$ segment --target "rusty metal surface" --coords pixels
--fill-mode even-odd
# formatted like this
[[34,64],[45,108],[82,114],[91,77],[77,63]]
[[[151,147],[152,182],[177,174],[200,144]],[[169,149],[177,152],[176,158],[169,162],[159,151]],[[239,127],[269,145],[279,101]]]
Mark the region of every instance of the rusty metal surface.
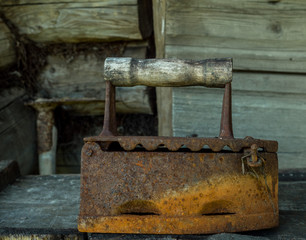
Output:
[[177,234],[206,233],[242,231],[273,227],[278,224],[278,191],[277,158],[276,154],[264,152],[259,155],[265,159],[265,164],[259,168],[247,167],[243,174],[241,161],[245,153],[235,153],[169,152],[149,152],[103,151],[97,142],[87,142],[84,146],[82,152],[81,197],[81,205],[79,219],[79,230],[90,232],[125,233],[149,233],[162,234],[166,233]]
[[[100,136],[113,136],[117,135],[116,122],[116,89],[114,85],[110,81],[106,81],[105,105],[103,129]],[[234,136],[232,128],[232,110],[231,83],[225,83],[225,89],[223,99],[220,128],[219,139],[234,139]]]
[[225,88],[219,138],[204,138],[117,136],[116,125],[115,87],[107,81],[105,106],[104,125],[100,136],[86,138],[81,157],[81,203],[78,227],[80,231],[87,232],[116,233],[171,234],[193,234],[244,231],[274,227],[278,225],[278,165],[276,152],[278,147],[278,142],[250,138],[234,139],[232,128],[231,95],[231,83],[226,83]]
[[96,142],[103,143],[107,147],[103,150],[107,150],[110,147],[112,143],[118,143],[124,150],[129,151],[136,150],[137,146],[141,146],[147,150],[152,151],[164,148],[171,151],[186,150],[188,149],[192,151],[200,151],[207,147],[215,152],[219,152],[227,147],[234,152],[238,152],[245,148],[250,148],[254,144],[261,148],[266,152],[276,152],[278,148],[278,144],[277,141],[273,141],[265,140],[255,139],[251,137],[247,137],[243,139],[231,139],[209,138],[195,138],[173,137],[140,136],[96,136],[92,137],[83,138],[85,142]]
[[116,115],[116,103],[115,99],[116,90],[114,86],[108,81],[106,81],[106,90],[105,105],[104,120],[103,129],[100,135],[106,136],[110,136],[117,135]]

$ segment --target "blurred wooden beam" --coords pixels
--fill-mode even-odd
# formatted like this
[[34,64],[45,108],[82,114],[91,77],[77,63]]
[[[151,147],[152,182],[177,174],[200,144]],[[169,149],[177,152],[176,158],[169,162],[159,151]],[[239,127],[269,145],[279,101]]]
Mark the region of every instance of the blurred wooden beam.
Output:
[[[15,47],[13,36],[12,34],[6,25],[0,17],[0,69],[2,69],[9,66],[15,62],[16,62],[16,55],[14,45]],[[1,83],[1,78],[0,81]]]
[[18,164],[16,161],[10,160],[1,160],[0,158],[0,192],[10,184],[14,183],[17,177],[18,178],[20,176],[20,172],[19,169]]
[[[104,73],[103,75],[104,67],[105,54],[101,54],[98,50],[96,51],[87,52],[77,53],[64,58],[61,54],[52,54],[47,57],[47,64],[42,70],[38,78],[40,85],[37,98],[51,99],[50,101],[56,102],[60,105],[64,106],[67,110],[73,111],[81,115],[103,115],[104,111],[105,88]],[[118,87],[116,96],[117,110],[120,113],[136,113],[153,114],[150,99],[150,94],[147,87],[143,86],[138,86],[134,87]],[[123,50],[122,56],[138,58],[146,58],[148,43],[144,41],[128,43]]]
[[[157,107],[158,115],[158,136],[172,136],[172,87],[157,87],[156,90]],[[156,58],[165,58],[165,42],[166,10],[166,0],[153,0],[153,14],[154,30],[156,53]]]
[[149,35],[151,30],[148,28],[140,28],[139,15],[140,11],[142,16],[146,16],[146,13],[142,13],[137,0],[116,0],[96,1],[92,0],[62,1],[55,1],[51,0],[43,1],[31,0],[27,1],[23,0],[17,1],[0,1],[0,5],[3,13],[7,19],[11,21],[17,28],[20,34],[36,42],[50,42],[48,43],[69,42],[101,41],[136,40],[141,40]]

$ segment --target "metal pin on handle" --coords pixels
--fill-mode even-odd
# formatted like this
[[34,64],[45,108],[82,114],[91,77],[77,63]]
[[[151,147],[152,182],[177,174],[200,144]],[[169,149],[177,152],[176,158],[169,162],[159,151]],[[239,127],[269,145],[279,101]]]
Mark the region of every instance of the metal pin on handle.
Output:
[[221,121],[219,138],[222,139],[233,139],[234,137],[232,127],[232,106],[231,87],[231,83],[227,83],[226,85],[225,83],[225,90],[223,100],[222,110]]
[[117,135],[116,113],[116,109],[115,96],[116,95],[115,86],[112,85],[110,81],[106,81],[106,87],[105,92],[106,90],[105,101],[104,120],[103,129],[100,135],[101,136],[113,136]]

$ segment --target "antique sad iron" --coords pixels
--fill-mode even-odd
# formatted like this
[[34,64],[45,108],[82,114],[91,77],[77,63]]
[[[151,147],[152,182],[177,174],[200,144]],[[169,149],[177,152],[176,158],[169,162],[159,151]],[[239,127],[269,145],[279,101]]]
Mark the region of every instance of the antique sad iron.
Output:
[[[232,132],[231,101],[232,59],[215,59],[199,61],[156,59],[107,58],[105,62],[106,98],[103,131],[99,136],[85,138],[81,158],[81,200],[78,227],[80,232],[115,233],[167,234],[195,234],[246,231],[274,227],[278,225],[278,162],[276,152],[279,144],[275,141],[260,140],[250,137],[235,139]],[[137,85],[159,86],[187,86],[198,85],[210,87],[225,87],[222,111],[220,134],[218,138],[116,136],[115,86],[133,86]]]

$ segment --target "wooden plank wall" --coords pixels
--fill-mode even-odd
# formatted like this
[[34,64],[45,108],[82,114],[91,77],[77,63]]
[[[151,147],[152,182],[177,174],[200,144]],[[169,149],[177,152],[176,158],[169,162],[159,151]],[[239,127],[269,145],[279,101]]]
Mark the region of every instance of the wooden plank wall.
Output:
[[[180,58],[199,59],[225,57],[233,57],[234,63],[233,94],[233,113],[234,133],[236,137],[252,136],[257,138],[272,139],[279,141],[279,168],[306,168],[305,158],[306,128],[304,121],[306,115],[306,2],[301,0],[291,1],[265,1],[253,0],[249,1],[235,0],[231,1],[219,0],[201,0],[179,1],[170,0],[165,2],[164,33],[154,33],[164,36],[164,45],[156,47],[163,49],[165,58]],[[218,135],[222,100],[222,90],[218,89],[190,88],[173,88],[171,95],[159,97],[158,102],[170,106],[171,111],[160,111],[161,119],[171,115],[172,122],[160,122],[160,129],[171,128],[174,136],[184,136],[194,134],[200,136],[213,137]],[[158,5],[164,1],[157,1]],[[164,131],[159,133],[164,136]]]
[[[57,54],[50,54],[47,58],[47,63],[40,73],[38,77],[40,84],[39,94],[45,93],[48,97],[58,101],[65,100],[78,100],[79,104],[70,104],[65,108],[83,115],[100,115],[104,113],[105,85],[104,77],[103,73],[104,69],[104,61],[107,55],[97,49],[97,51],[91,50],[91,52],[80,52],[65,57]],[[117,111],[121,113],[137,113],[152,114],[152,111],[147,87],[143,86],[135,86],[137,87],[123,88],[118,87],[116,90],[116,98],[117,102],[116,107]],[[148,45],[147,41],[129,42],[118,56],[140,58],[146,58]],[[80,104],[82,100],[87,104]]]
[[306,196],[306,181],[283,181],[279,182],[279,195],[280,227],[276,228],[263,230],[240,233],[225,233],[213,235],[164,235],[142,234],[110,234],[88,233],[80,233],[77,229],[77,221],[79,212],[80,196],[80,175],[76,174],[70,175],[62,175],[40,176],[27,176],[20,178],[12,185],[7,187],[4,191],[0,192],[0,216],[2,217],[0,223],[0,240],[55,240],[53,239],[77,240],[87,239],[92,240],[140,240],[144,239],[157,240],[226,240],[230,239],[245,240],[290,239],[305,240],[306,213],[306,204],[305,200]]
[[208,0],[202,1],[198,0],[182,1],[177,1],[171,0],[167,2],[166,29],[166,39],[165,48],[166,56],[179,58],[192,56],[194,58],[211,58],[229,56],[234,58],[234,63],[235,69],[264,71],[291,72],[305,72],[306,61],[305,57],[306,21],[306,2],[301,0],[291,1],[284,1],[254,0],[246,1],[238,0],[228,1],[222,0],[212,1]]
[[[0,0],[0,85],[3,76],[18,75],[19,80],[24,82],[27,87],[35,92],[30,97],[40,103],[53,102],[61,109],[56,109],[55,114],[56,124],[58,128],[62,110],[81,118],[88,116],[99,119],[104,111],[105,84],[103,77],[103,67],[105,58],[118,56],[144,58],[153,52],[154,47],[151,40],[153,31],[152,20],[152,0],[72,0]],[[116,100],[117,112],[127,114],[135,113],[148,114],[153,114],[154,107],[151,94],[155,92],[144,86],[139,86],[132,88],[117,88]],[[23,106],[22,98],[19,102],[4,110],[0,117],[0,128],[11,128],[11,124],[17,125],[19,133],[15,134],[14,129],[3,136],[16,142],[23,141],[27,131],[22,129],[22,118],[12,124],[10,119],[27,111],[28,107]],[[12,146],[4,145],[3,156],[9,156],[11,151],[19,152],[25,150],[20,156],[28,162],[28,167],[21,173],[29,173],[28,168],[33,168],[32,161],[36,161],[35,157],[35,147],[36,134],[35,130],[29,127],[32,132],[28,137],[33,149],[26,149],[27,143]],[[81,141],[82,136],[75,137],[72,141]],[[78,166],[80,161],[79,149],[76,161]],[[30,119],[25,115],[27,120],[34,124],[36,119]],[[76,129],[71,128],[71,135],[75,136]],[[96,129],[98,125],[86,127]],[[18,60],[18,64],[12,65]],[[5,123],[1,125],[1,120]],[[62,148],[58,144],[58,149]]]
[[[159,135],[166,136],[172,136],[172,114],[170,114],[172,107],[172,88],[166,87],[162,88],[157,86],[156,91],[157,104],[158,118],[158,129]],[[156,58],[165,58],[165,31],[166,9],[166,0],[153,0],[152,5],[153,3],[153,12],[154,32],[154,36],[156,48]]]
[[43,1],[33,0],[22,0],[18,1],[10,0],[0,0],[0,4],[5,15],[5,17],[18,27],[19,33],[36,42],[64,42],[97,41],[135,40],[141,40],[146,33],[145,31],[141,32],[139,25],[138,3],[137,0],[109,0],[103,1],[89,0],[78,0],[74,1],[66,0],[61,1],[47,0]]
[[[51,98],[59,102],[63,99],[75,99],[88,101],[93,100],[94,104],[79,105],[74,104],[67,107],[83,114],[103,114],[104,87],[103,72],[104,59],[108,56],[120,56],[146,58],[149,45],[147,40],[152,35],[152,18],[150,14],[151,2],[147,0],[143,1],[131,0],[107,0],[103,1],[85,0],[70,1],[66,0],[60,1],[48,0],[44,1],[32,0],[0,0],[0,12],[2,17],[13,26],[15,33],[23,40],[44,46],[57,43],[63,44],[86,42],[89,49],[74,53],[55,51],[46,58],[47,65],[41,71],[37,79],[38,93],[36,98]],[[128,90],[122,89],[117,90],[118,111],[122,113],[141,113],[152,114],[147,87],[139,86]],[[6,41],[6,45],[9,31],[4,24],[0,21],[0,40]],[[15,59],[7,59],[9,53],[3,52],[1,44],[0,51],[0,65],[8,65],[7,61]],[[90,48],[90,43],[107,43],[106,50]],[[124,46],[122,52],[116,50],[112,51],[112,45],[120,45]],[[2,34],[7,39],[1,39]],[[5,51],[10,50],[7,45]],[[14,57],[11,52],[9,57]]]

